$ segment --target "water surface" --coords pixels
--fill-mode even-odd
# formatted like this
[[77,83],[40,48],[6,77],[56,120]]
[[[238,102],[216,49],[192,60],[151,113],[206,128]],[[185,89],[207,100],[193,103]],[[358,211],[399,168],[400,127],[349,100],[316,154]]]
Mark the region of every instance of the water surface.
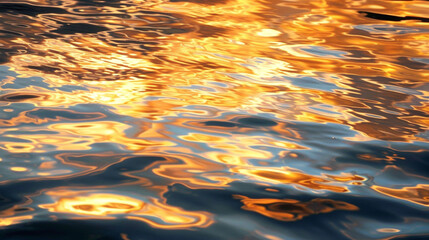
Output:
[[0,238],[9,240],[46,239],[112,239],[117,240],[170,239],[429,239],[429,131],[429,5],[427,1],[242,0],[0,0]]

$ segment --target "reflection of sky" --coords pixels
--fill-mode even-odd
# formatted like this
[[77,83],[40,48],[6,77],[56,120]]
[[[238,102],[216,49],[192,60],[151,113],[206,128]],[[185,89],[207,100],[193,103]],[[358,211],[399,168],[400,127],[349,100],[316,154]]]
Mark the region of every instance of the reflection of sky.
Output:
[[411,60],[419,62],[426,64],[429,64],[429,58],[411,58]]
[[366,31],[371,34],[398,34],[396,35],[415,33],[425,33],[429,32],[429,30],[424,28],[408,27],[399,26],[384,24],[373,24],[371,25],[358,25],[352,26],[356,29],[362,30]]
[[347,52],[342,51],[334,50],[327,49],[321,46],[304,46],[306,47],[301,47],[300,50],[304,51],[313,55],[321,57],[342,58],[344,58],[347,53]]

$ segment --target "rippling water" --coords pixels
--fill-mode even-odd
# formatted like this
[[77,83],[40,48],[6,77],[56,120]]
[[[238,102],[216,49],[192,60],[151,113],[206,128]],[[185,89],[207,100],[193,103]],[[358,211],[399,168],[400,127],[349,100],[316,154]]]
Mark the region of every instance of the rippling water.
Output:
[[0,0],[0,238],[9,240],[46,239],[136,240],[149,239],[429,239],[429,234],[429,13],[428,1],[344,0]]

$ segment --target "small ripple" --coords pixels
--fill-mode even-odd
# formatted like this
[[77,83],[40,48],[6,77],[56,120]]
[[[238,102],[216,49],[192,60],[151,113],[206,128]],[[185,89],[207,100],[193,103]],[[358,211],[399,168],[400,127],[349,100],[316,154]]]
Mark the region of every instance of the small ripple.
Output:
[[11,102],[15,102],[30,101],[36,99],[40,100],[44,98],[46,98],[46,96],[42,94],[28,93],[12,93],[8,94],[0,95],[0,101]]
[[365,14],[365,17],[371,18],[373,19],[387,21],[393,21],[398,22],[396,21],[411,20],[417,20],[423,22],[429,22],[429,18],[420,17],[410,16],[406,16],[404,17],[391,15],[378,13],[363,11],[359,11],[359,13]]
[[243,209],[256,212],[268,217],[281,221],[298,221],[305,217],[315,214],[325,214],[330,212],[339,210],[356,211],[360,208],[356,206],[345,202],[328,199],[323,199],[315,198],[308,202],[302,202],[292,199],[252,199],[244,196],[236,195],[235,198],[238,198],[243,204]]
[[246,118],[242,118],[238,119],[238,123],[245,125],[243,126],[258,127],[269,127],[276,126],[277,124],[276,122],[269,119],[260,118],[250,117],[244,117]]

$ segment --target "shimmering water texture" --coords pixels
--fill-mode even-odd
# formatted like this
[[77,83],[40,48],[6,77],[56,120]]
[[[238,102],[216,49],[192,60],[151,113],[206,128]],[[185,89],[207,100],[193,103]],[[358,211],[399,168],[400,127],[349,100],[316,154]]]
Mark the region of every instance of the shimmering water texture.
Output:
[[229,240],[336,239],[429,239],[429,1],[345,0],[15,0],[0,0],[0,240],[123,240],[162,239]]

